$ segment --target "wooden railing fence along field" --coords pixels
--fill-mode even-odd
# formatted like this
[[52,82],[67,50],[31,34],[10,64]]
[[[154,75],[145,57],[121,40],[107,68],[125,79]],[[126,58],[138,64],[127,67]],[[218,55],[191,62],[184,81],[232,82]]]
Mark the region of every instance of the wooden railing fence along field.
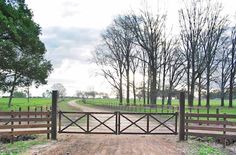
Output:
[[205,136],[209,137],[213,137],[217,139],[223,143],[224,147],[227,145],[231,144],[232,142],[236,140],[236,115],[224,114],[202,114],[190,113],[186,113],[185,116],[185,123],[186,139],[188,139],[188,136],[194,136],[201,137]]
[[[138,104],[140,105],[130,105],[128,106],[124,104],[122,105],[112,103],[108,102],[110,103],[102,103],[98,104],[90,103],[88,104],[93,104],[100,107],[112,109],[118,111],[123,111],[142,112],[148,112],[146,113],[154,112],[163,113],[167,113],[172,112],[170,113],[179,112],[180,107],[176,105],[157,105],[153,106],[145,105]],[[189,106],[185,106],[185,111],[189,113],[196,113],[217,114],[223,114],[226,108],[227,107],[213,107],[195,106],[191,107]]]
[[16,111],[4,112],[0,112],[0,135],[3,136],[11,136],[13,142],[14,136],[24,135],[35,134],[47,134],[48,139],[50,137],[51,117],[51,113],[48,109],[48,111],[42,111],[38,112],[32,111]]
[[180,114],[179,135],[179,139],[180,141],[187,140],[189,136],[204,137],[212,137],[218,140],[222,143],[224,148],[227,144],[230,144],[235,141],[236,141],[236,115],[230,114],[219,114],[219,110],[216,110],[216,114],[209,114],[209,107],[206,113],[192,113],[191,109],[189,112],[185,112],[185,95],[183,91],[180,95]]
[[11,137],[11,142],[13,142],[14,138],[14,136],[24,135],[39,134],[47,134],[47,138],[49,139],[51,133],[51,139],[56,139],[55,134],[55,127],[56,123],[55,119],[55,115],[57,115],[57,110],[55,110],[55,109],[57,102],[58,91],[53,91],[52,102],[52,107],[46,107],[40,106],[42,107],[37,107],[31,108],[33,107],[28,107],[27,110],[23,110],[20,107],[18,111],[0,112],[0,137]]

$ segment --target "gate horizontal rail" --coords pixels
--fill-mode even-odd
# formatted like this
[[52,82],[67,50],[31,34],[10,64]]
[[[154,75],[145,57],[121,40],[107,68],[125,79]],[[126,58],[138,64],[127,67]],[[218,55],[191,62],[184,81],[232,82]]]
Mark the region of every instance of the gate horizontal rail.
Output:
[[[149,113],[127,112],[79,112],[59,111],[59,133],[72,133],[95,134],[151,134],[177,134],[177,124],[178,112],[172,113]],[[62,123],[62,117],[69,122],[67,125],[63,126]],[[73,130],[67,130],[74,125]],[[170,120],[174,120],[171,123],[171,127],[170,124]],[[164,129],[164,133],[159,131]],[[74,116],[68,116],[72,114]],[[104,128],[101,130],[102,126]]]

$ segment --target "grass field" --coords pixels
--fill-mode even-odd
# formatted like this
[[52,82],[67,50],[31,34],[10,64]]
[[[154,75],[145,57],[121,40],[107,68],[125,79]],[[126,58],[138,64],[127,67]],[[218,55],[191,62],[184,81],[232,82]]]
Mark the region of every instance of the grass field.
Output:
[[[211,108],[209,109],[209,113],[216,113],[216,108],[219,107],[220,107],[219,113],[236,114],[236,108],[228,108],[228,104],[226,100],[225,103],[227,103],[225,107],[221,107],[220,106],[220,100],[218,99],[214,99],[216,100],[211,100]],[[115,107],[115,106],[119,105],[119,100],[115,99],[86,99],[86,103],[88,104],[95,105],[114,105],[114,109]],[[135,109],[136,113],[137,112],[163,112],[160,108],[148,109],[148,107],[144,108],[145,107],[140,107]],[[203,100],[203,103],[202,108],[198,111],[201,113],[207,113],[207,110],[205,106],[205,102]],[[179,106],[179,100],[175,99],[172,103],[173,106]],[[128,111],[133,111],[134,109],[130,108],[126,108],[123,110]],[[138,100],[136,105],[142,105],[142,100],[139,101]],[[170,112],[173,110],[171,109],[164,109],[164,112]],[[161,101],[159,98],[157,101],[157,105],[161,105]],[[196,108],[197,104],[197,100],[194,101],[194,105]],[[131,98],[130,105],[133,105],[133,102]],[[236,100],[234,100],[233,105],[235,105],[236,107]],[[186,108],[186,112],[190,111],[188,110],[190,109]],[[192,112],[197,112],[197,110],[192,110]],[[81,103],[81,100],[78,100],[78,103]],[[187,104],[187,101],[186,102]]]
[[[89,103],[92,102],[98,104],[111,103],[115,104],[119,104],[119,100],[117,99],[87,99],[85,100]],[[212,106],[220,106],[220,99],[213,99],[210,101],[211,105]],[[178,106],[179,104],[179,100],[177,99],[173,99],[172,101],[172,105],[174,106]],[[143,100],[137,100],[136,103],[138,105],[143,104]],[[161,105],[162,102],[161,99],[157,99],[157,105]],[[202,100],[202,106],[206,106],[206,101],[204,100]],[[198,105],[198,101],[196,100],[194,100],[194,106],[197,106]],[[225,105],[227,108],[228,104],[228,100],[225,100]],[[133,99],[130,99],[130,105],[133,105]],[[233,100],[233,106],[234,104],[236,108],[236,100]],[[126,101],[126,100],[124,98],[123,103],[124,105]],[[187,106],[187,99],[185,102]],[[165,104],[167,103],[167,100],[164,101],[166,101]]]
[[0,111],[7,111],[14,110],[18,110],[20,106],[23,109],[21,110],[26,110],[28,106],[32,107],[49,106],[51,105],[51,98],[30,98],[29,102],[28,104],[27,98],[13,98],[12,103],[12,105],[9,109],[8,106],[8,100],[10,99],[6,98],[0,98]]

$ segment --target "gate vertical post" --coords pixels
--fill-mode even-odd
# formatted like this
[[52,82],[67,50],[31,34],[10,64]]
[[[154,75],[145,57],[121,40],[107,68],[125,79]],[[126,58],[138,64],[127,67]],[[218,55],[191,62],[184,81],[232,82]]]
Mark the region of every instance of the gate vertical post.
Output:
[[120,112],[118,111],[115,112],[116,118],[116,123],[115,121],[116,129],[116,135],[119,135],[120,127]]
[[147,132],[145,133],[149,134],[149,113],[146,114],[147,118]]
[[59,133],[61,133],[61,113],[63,112],[60,111],[58,112],[59,116]]
[[51,138],[52,140],[56,140],[57,138],[57,105],[58,95],[58,91],[54,90],[52,92],[52,109],[51,122],[52,126],[51,124]]
[[175,135],[179,134],[178,133],[177,129],[178,119],[178,112],[175,112]]
[[185,138],[185,125],[184,127],[185,123],[185,94],[184,92],[180,92],[180,100],[179,98],[180,106],[179,105],[180,110],[179,108],[180,118],[179,133],[179,141],[183,141],[185,140],[184,136]]
[[89,133],[89,129],[90,123],[89,125],[90,121],[89,123],[89,117],[90,113],[87,113],[87,133]]

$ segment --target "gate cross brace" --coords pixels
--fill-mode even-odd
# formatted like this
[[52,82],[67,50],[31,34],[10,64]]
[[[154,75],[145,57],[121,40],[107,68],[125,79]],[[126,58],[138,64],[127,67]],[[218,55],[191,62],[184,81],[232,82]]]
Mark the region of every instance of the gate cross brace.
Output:
[[79,120],[86,116],[86,114],[85,114],[74,121],[67,116],[62,113],[61,112],[62,115],[70,121],[71,121],[71,123],[65,127],[59,132],[61,132],[68,128],[69,127],[73,124],[74,124],[81,129],[86,132],[86,130],[76,123],[79,121]]
[[105,124],[106,122],[115,116],[117,115],[114,114],[105,120],[103,121],[100,120],[91,114],[89,115],[92,117],[100,123],[101,124],[99,124],[89,131],[90,132],[94,130],[100,126],[103,125],[109,129],[113,132],[115,133],[117,131],[115,131],[111,128]]
[[122,114],[120,114],[121,116],[130,122],[132,123],[126,127],[122,130],[119,132],[121,133],[133,125],[135,125],[136,126],[144,132],[146,133],[146,129],[145,131],[143,128],[136,124],[138,122],[147,116],[146,115],[145,113],[144,116],[143,116],[137,120],[135,121],[133,121],[128,118]]
[[175,116],[176,115],[173,115],[164,121],[162,122],[160,121],[152,115],[150,115],[153,119],[160,123],[160,124],[151,130],[150,133],[155,130],[161,126],[164,126],[165,127],[174,133],[176,132],[170,128],[166,125],[164,124]]

